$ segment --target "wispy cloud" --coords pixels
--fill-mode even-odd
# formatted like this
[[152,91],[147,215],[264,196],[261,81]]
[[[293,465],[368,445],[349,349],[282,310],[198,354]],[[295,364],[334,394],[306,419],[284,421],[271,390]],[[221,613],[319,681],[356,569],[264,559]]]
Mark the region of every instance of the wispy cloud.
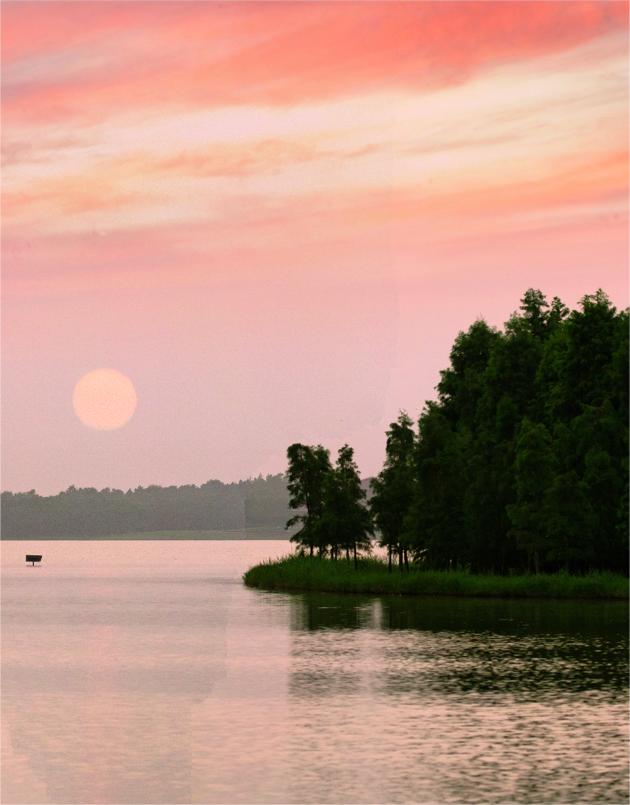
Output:
[[[5,136],[5,180],[4,213],[8,228],[32,226],[47,232],[101,231],[206,222],[224,228],[253,226],[260,213],[279,224],[295,210],[337,210],[348,224],[348,239],[357,237],[357,226],[371,227],[375,221],[421,215],[426,218],[500,216],[538,205],[584,203],[595,197],[617,197],[625,182],[627,89],[625,67],[626,33],[618,32],[586,42],[570,50],[492,66],[464,83],[428,90],[386,90],[279,107],[261,104],[233,106],[193,107],[176,114],[167,108],[146,116],[143,109],[68,133],[54,124],[38,126],[34,137],[29,123],[14,124]],[[340,238],[337,224],[318,236]],[[452,237],[457,238],[462,227],[454,226]]]
[[388,89],[426,89],[464,82],[481,70],[501,64],[562,51],[628,25],[623,2],[400,3],[390,4],[245,4],[224,5],[181,3],[139,4],[91,3],[82,8],[79,4],[10,2],[4,4],[3,65],[5,80],[5,114],[18,120],[95,122],[139,106],[181,109],[189,105],[262,104],[289,105]]

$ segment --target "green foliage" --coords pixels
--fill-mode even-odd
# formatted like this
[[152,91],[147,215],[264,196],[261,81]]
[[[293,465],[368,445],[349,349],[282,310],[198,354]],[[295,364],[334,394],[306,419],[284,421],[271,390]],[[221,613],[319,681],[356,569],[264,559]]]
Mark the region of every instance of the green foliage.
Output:
[[549,514],[548,498],[555,476],[555,459],[551,446],[551,437],[545,425],[524,419],[520,426],[516,444],[514,467],[516,494],[516,501],[506,507],[512,524],[511,534],[516,537],[517,546],[527,553],[528,570],[539,571],[541,560],[548,548]]
[[352,551],[355,567],[358,559],[358,551],[371,552],[371,541],[370,536],[373,532],[371,516],[364,504],[366,493],[362,487],[359,473],[354,459],[353,450],[347,444],[340,448],[336,465],[327,475],[324,486],[324,504],[321,531],[326,547],[334,559],[338,558],[340,551],[345,551],[347,558]]
[[359,551],[371,552],[372,521],[364,502],[366,496],[354,458],[353,451],[347,444],[340,448],[335,468],[331,466],[328,451],[320,445],[310,446],[297,443],[289,447],[287,453],[289,464],[287,474],[291,508],[301,511],[287,522],[287,528],[299,523],[302,528],[290,539],[298,544],[301,553],[307,551],[312,557],[316,548],[320,557],[329,553],[336,560],[344,550],[348,559],[351,551],[356,565]]
[[[504,575],[568,572],[582,575],[596,570],[627,573],[628,527],[628,313],[618,313],[602,290],[582,298],[579,310],[570,311],[557,297],[549,304],[540,290],[529,289],[501,332],[479,319],[457,337],[450,354],[450,366],[441,373],[437,401],[428,402],[420,415],[417,434],[409,417],[404,411],[388,430],[384,468],[373,481],[370,507],[381,546],[388,548],[388,571],[395,556],[401,571],[410,569],[409,559],[424,569]],[[331,469],[321,448],[291,446],[289,477],[297,477],[292,505],[306,505],[299,540],[335,557],[352,540],[367,547],[368,526],[363,524],[358,476],[349,447],[342,448],[336,470]],[[308,507],[306,491],[309,466],[315,466],[317,507]],[[349,471],[354,492],[349,495],[343,479]]]
[[411,548],[427,567],[439,569],[467,568],[476,572],[586,572],[597,569],[627,573],[628,403],[628,313],[618,313],[602,290],[582,298],[579,309],[571,312],[555,297],[550,306],[540,291],[529,289],[501,333],[478,321],[457,337],[451,355],[451,366],[442,373],[438,401],[427,404],[419,420],[414,492],[408,531],[412,536]]
[[393,554],[397,556],[401,569],[408,549],[410,521],[415,482],[415,437],[412,420],[405,412],[401,412],[397,421],[391,424],[387,434],[385,465],[379,476],[372,480],[372,496],[370,500],[370,508],[376,525],[380,533],[380,545],[388,548],[388,565],[391,570]]
[[321,531],[324,502],[324,489],[326,478],[332,470],[328,451],[320,445],[309,446],[294,442],[287,450],[288,465],[287,478],[287,485],[290,497],[289,504],[291,508],[301,511],[287,521],[287,528],[300,524],[301,528],[290,538],[303,549],[308,549],[311,555],[316,547],[322,552],[324,548],[324,540]]

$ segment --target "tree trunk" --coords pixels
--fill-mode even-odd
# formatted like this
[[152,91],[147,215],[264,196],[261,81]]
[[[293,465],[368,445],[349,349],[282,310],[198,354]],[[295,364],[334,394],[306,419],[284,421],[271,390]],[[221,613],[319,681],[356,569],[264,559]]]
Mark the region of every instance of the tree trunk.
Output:
[[408,573],[409,571],[409,566],[408,553],[407,548],[403,548],[405,568]]
[[349,549],[347,546],[346,551],[346,557],[348,564],[350,561]]
[[388,572],[391,573],[392,571],[392,548],[390,544],[388,547]]
[[401,546],[399,546],[398,551],[399,569],[401,574],[403,571],[403,550]]
[[357,547],[355,542],[353,546],[354,562],[354,566],[355,570],[358,569]]
[[314,552],[314,547],[312,543],[310,546],[310,557],[312,557]]

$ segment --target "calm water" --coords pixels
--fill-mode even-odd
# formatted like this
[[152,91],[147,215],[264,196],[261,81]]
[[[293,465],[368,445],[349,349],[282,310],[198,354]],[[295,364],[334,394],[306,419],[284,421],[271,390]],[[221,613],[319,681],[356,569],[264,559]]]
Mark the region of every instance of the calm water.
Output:
[[[148,803],[625,802],[628,789],[627,706],[627,616],[624,604],[373,598],[266,593],[245,589],[239,576],[254,561],[288,552],[286,542],[64,542],[2,543],[2,803]],[[26,551],[44,553],[44,565],[35,569],[24,565]]]

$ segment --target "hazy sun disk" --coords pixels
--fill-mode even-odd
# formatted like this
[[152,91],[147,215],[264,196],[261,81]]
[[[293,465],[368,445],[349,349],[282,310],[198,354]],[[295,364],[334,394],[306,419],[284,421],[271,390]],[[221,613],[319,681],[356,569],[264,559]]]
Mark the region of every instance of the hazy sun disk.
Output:
[[137,395],[131,380],[118,370],[102,368],[88,372],[76,384],[73,394],[73,405],[75,413],[84,425],[99,430],[113,430],[121,427],[127,423],[133,415],[137,405]]

